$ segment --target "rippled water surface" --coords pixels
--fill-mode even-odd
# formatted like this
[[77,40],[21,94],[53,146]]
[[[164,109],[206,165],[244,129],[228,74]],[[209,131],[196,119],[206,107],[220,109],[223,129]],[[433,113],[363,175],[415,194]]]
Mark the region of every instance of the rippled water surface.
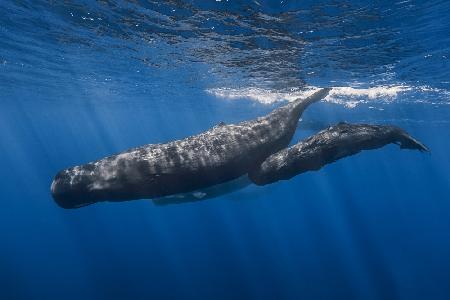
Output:
[[[209,1],[49,1],[1,0],[0,5],[0,299],[450,299],[450,291],[450,113],[450,3],[446,1]],[[164,142],[199,133],[220,122],[233,123],[263,115],[282,104],[310,94],[321,87],[333,87],[329,95],[306,111],[294,137],[294,142],[340,121],[400,125],[431,148],[431,155],[399,149],[393,145],[340,160],[316,172],[305,173],[290,180],[261,187],[252,186],[211,200],[159,207],[146,200],[117,203],[101,203],[75,210],[64,210],[53,202],[49,189],[53,176],[61,169],[90,161],[139,145]]]

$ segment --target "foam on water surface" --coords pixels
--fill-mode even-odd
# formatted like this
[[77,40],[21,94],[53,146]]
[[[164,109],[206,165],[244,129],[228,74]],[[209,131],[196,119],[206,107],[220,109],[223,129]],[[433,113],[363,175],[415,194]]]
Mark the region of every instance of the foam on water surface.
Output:
[[[431,104],[448,104],[450,101],[448,101],[449,92],[441,89],[424,86],[414,87],[406,85],[382,85],[365,88],[363,87],[339,86],[333,87],[329,94],[324,100],[328,102],[346,106],[348,108],[353,108],[360,104],[375,102],[388,103],[396,101],[400,95],[409,92],[424,94],[439,94],[447,99],[447,101],[442,101],[438,103],[428,102]],[[281,101],[293,101],[299,98],[305,98],[317,91],[321,87],[311,86],[304,89],[293,89],[286,91],[279,91],[270,89],[254,87],[234,88],[214,88],[206,90],[208,93],[220,98],[233,100],[240,99],[249,99],[264,104],[272,104]],[[414,102],[422,102],[420,99]]]

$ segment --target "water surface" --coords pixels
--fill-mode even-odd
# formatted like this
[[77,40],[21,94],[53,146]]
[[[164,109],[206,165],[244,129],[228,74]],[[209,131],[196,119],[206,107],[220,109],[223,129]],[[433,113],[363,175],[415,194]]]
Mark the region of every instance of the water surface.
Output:
[[[0,1],[0,237],[0,299],[376,299],[450,299],[450,160],[447,152],[450,146],[450,3],[444,1],[164,1]],[[101,203],[73,211],[57,207],[48,191],[53,177],[60,169],[91,161],[132,147],[182,138],[205,130],[222,121],[232,123],[261,116],[283,103],[306,95],[320,87],[334,87],[329,97],[305,111],[293,143],[339,121],[391,124],[402,127],[429,146],[432,155],[398,149],[393,145],[338,161],[317,172],[306,173],[286,181],[262,187],[250,186],[237,192],[206,201],[159,207],[146,200],[118,203]]]

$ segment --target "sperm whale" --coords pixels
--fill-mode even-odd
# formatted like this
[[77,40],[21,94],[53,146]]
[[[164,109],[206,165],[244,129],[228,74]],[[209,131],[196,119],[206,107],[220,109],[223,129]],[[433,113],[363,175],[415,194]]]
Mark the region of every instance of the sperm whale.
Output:
[[146,198],[155,198],[193,191],[229,181],[245,175],[272,154],[288,146],[296,129],[298,121],[304,110],[311,104],[323,98],[329,93],[330,89],[324,87],[309,97],[297,100],[277,109],[265,116],[236,124],[220,124],[205,132],[184,139],[162,144],[151,144],[131,149],[96,161],[62,170],[55,177],[51,186],[51,193],[57,204],[64,208],[75,208],[103,201],[122,201]]
[[290,147],[273,154],[266,159],[249,172],[248,176],[252,182],[258,185],[264,185],[281,180],[286,180],[304,172],[318,170],[324,166],[345,157],[359,153],[363,150],[367,150],[379,148],[391,143],[398,144],[401,149],[409,149],[418,150],[422,152],[429,152],[429,149],[423,144],[409,135],[405,130],[395,126],[385,125],[351,124],[341,122],[322,131]]

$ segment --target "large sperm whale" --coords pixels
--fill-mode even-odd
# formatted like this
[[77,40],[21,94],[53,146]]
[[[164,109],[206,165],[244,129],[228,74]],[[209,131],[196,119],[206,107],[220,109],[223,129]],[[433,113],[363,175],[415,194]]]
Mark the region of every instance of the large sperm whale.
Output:
[[136,148],[92,162],[61,171],[54,178],[51,187],[52,196],[60,206],[66,208],[75,208],[102,201],[120,201],[147,198],[154,198],[188,192],[226,182],[237,178],[246,174],[270,155],[288,146],[296,129],[298,121],[304,110],[311,104],[323,98],[329,93],[330,89],[322,89],[305,99],[299,99],[268,114],[255,120],[228,125],[220,124],[203,133],[183,139],[163,144],[151,144]]
[[123,201],[137,199],[152,199],[158,205],[195,201],[211,198],[243,188],[250,184],[265,185],[281,180],[285,180],[304,172],[318,169],[341,158],[355,154],[363,150],[379,148],[390,143],[399,144],[401,148],[414,149],[424,152],[428,150],[423,144],[398,127],[386,125],[353,124],[341,123],[321,131],[315,135],[287,148],[297,127],[298,120],[305,109],[311,104],[325,97],[331,89],[322,89],[305,99],[299,99],[264,116],[251,121],[227,125],[222,123],[203,133],[183,139],[163,144],[151,144],[136,148],[93,162],[63,170],[56,175],[51,186],[51,192],[56,202],[63,208],[75,208],[103,201]]

